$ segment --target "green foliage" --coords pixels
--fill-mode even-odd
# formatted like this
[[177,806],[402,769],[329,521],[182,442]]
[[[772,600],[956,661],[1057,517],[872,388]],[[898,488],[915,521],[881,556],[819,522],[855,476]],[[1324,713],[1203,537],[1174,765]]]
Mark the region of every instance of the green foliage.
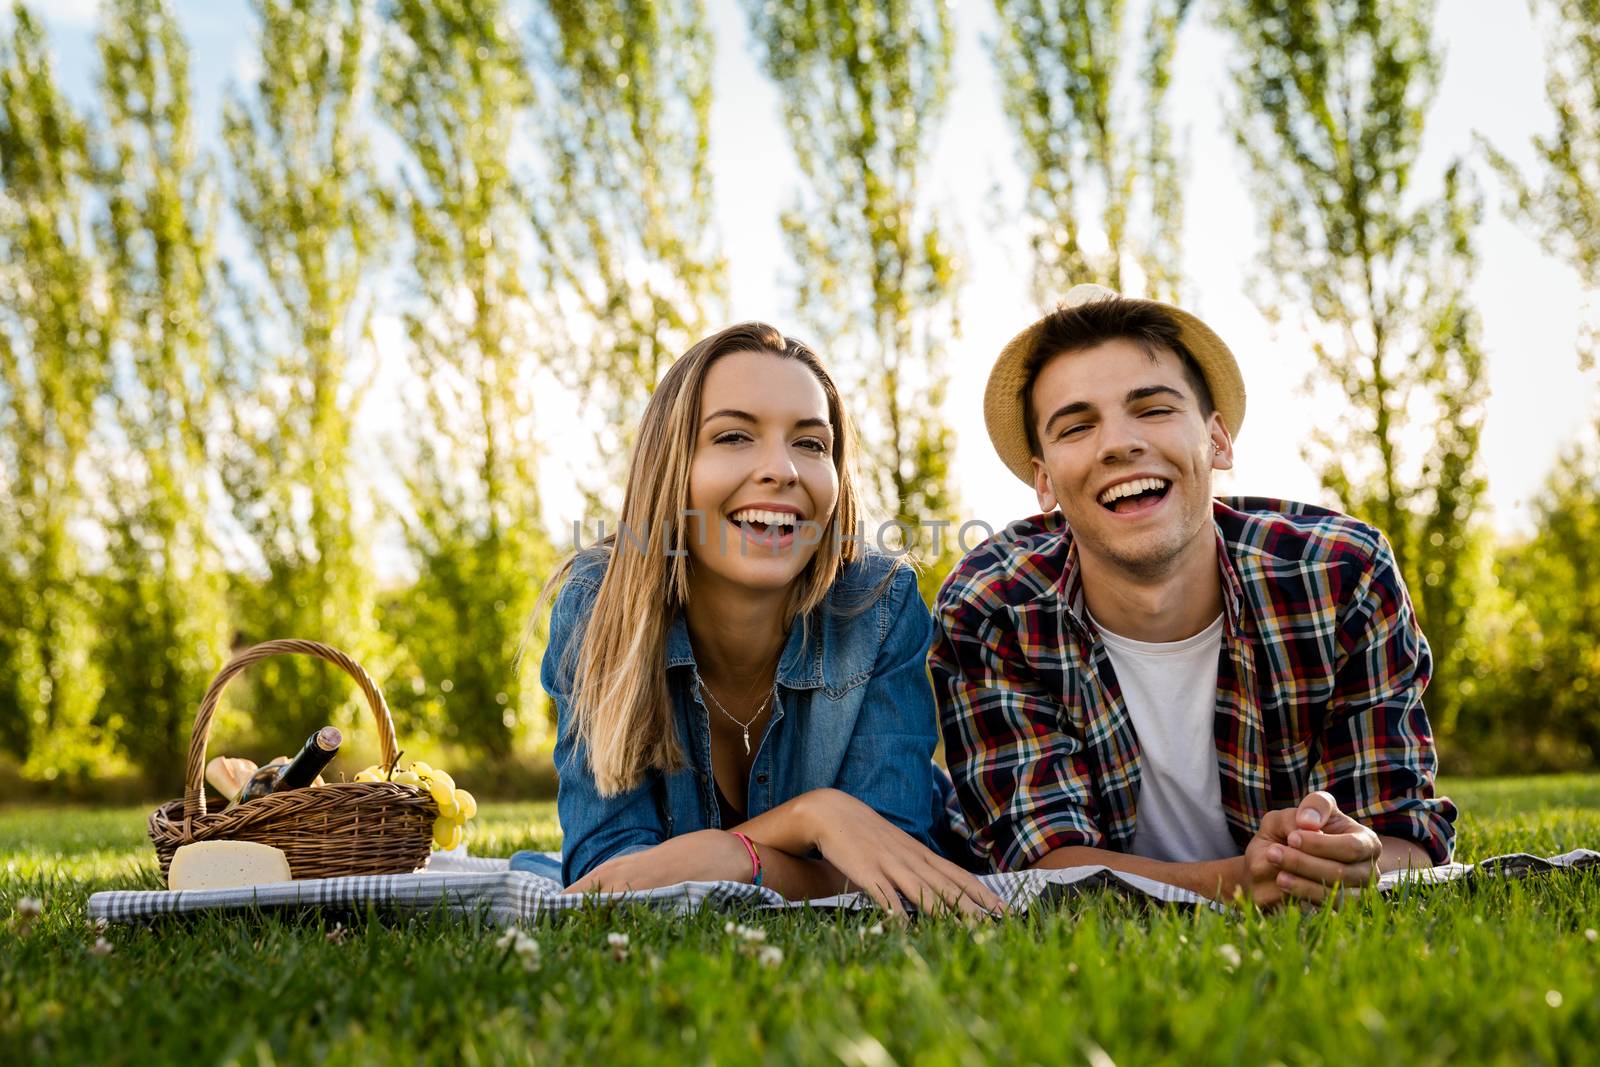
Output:
[[1436,725],[1449,732],[1455,714],[1455,680],[1463,669],[1465,614],[1474,597],[1467,558],[1470,524],[1484,490],[1477,457],[1486,389],[1478,318],[1467,295],[1477,265],[1472,236],[1482,210],[1469,176],[1458,162],[1447,169],[1438,195],[1419,199],[1412,187],[1412,173],[1440,65],[1432,37],[1433,0],[1239,0],[1224,6],[1221,19],[1240,44],[1232,74],[1239,93],[1232,127],[1253,174],[1267,231],[1266,282],[1257,300],[1271,319],[1301,319],[1314,341],[1318,380],[1342,415],[1321,426],[1307,457],[1344,510],[1381,527],[1393,544],[1435,655],[1435,682],[1430,703]]
[[[905,928],[842,912],[661,914],[641,908],[597,909],[524,926],[542,949],[536,968],[497,944],[499,930],[480,917],[241,913],[108,928],[109,956],[90,951],[98,935],[83,920],[88,892],[153,884],[155,860],[143,832],[144,811],[0,810],[0,920],[12,924],[20,896],[43,900],[43,915],[25,936],[0,936],[0,1039],[31,1062],[452,1063],[1117,1063],[1586,1062],[1600,1021],[1600,945],[1586,936],[1600,910],[1600,877],[1441,888],[1406,898],[1364,899],[1343,910],[1237,916],[1142,905],[1103,891],[1064,901],[1035,915],[972,928],[953,921],[924,921]],[[1584,777],[1445,784],[1462,806],[1462,851],[1467,860],[1519,848],[1545,854],[1600,840],[1600,778]],[[551,805],[484,805],[474,849],[489,855],[559,843]],[[724,928],[731,921],[759,928],[784,958],[766,967]],[[629,935],[627,957],[615,959],[606,937],[614,931]],[[117,1004],[115,1027],[80,1004]]]
[[536,317],[522,279],[525,203],[510,166],[515,136],[532,102],[533,88],[503,4],[396,0],[388,6],[378,105],[411,153],[413,164],[394,200],[411,233],[413,305],[404,316],[422,399],[413,420],[418,456],[407,477],[414,514],[407,531],[420,564],[420,578],[389,614],[419,672],[411,693],[397,686],[397,704],[431,712],[423,720],[438,734],[491,757],[509,756],[518,720],[540,728],[534,676],[514,672],[518,640],[553,552],[543,528],[536,479],[534,351],[537,347]]
[[[1600,758],[1600,606],[1595,555],[1600,549],[1600,422],[1563,452],[1534,505],[1537,532],[1523,544],[1507,546],[1498,559],[1501,605],[1481,609],[1492,630],[1482,649],[1491,662],[1485,682],[1464,712],[1463,739],[1482,748],[1488,767],[1589,766]],[[1600,4],[1593,0],[1539,0],[1530,6],[1550,16],[1547,91],[1555,123],[1555,133],[1532,140],[1543,173],[1531,183],[1499,152],[1487,145],[1493,164],[1514,193],[1510,214],[1533,228],[1548,251],[1569,261],[1589,289],[1600,291]],[[1579,364],[1592,366],[1600,341],[1592,322],[1579,340]],[[1503,744],[1506,708],[1515,708],[1516,744]]]
[[114,454],[107,486],[109,559],[104,576],[103,626],[115,638],[100,641],[98,656],[104,668],[106,718],[123,751],[167,794],[180,793],[188,733],[201,692],[227,656],[226,575],[211,532],[215,516],[209,484],[208,440],[219,379],[215,363],[216,191],[197,154],[190,110],[188,49],[175,18],[163,0],[116,0],[107,7],[99,40],[107,154],[99,177],[107,210],[103,225],[117,340],[118,379],[111,390],[115,413]]
[[[917,532],[921,523],[951,520],[956,507],[947,464],[954,442],[942,412],[946,389],[945,346],[960,329],[955,304],[960,262],[921,188],[928,172],[930,148],[949,93],[954,36],[951,8],[940,0],[806,0],[797,3],[745,0],[760,63],[777,85],[802,187],[797,203],[783,214],[782,224],[798,269],[796,306],[847,397],[854,399],[871,505]],[[923,573],[923,592],[930,597],[959,553],[949,535],[942,556]]]
[[1487,615],[1498,624],[1483,649],[1490,660],[1475,697],[1463,710],[1462,743],[1483,750],[1482,763],[1494,768],[1594,766],[1600,755],[1600,603],[1600,438],[1592,432],[1565,450],[1533,505],[1537,531],[1523,543],[1506,548],[1498,561],[1498,580],[1505,601]]
[[536,141],[547,169],[530,193],[547,283],[560,299],[562,309],[547,322],[553,339],[544,346],[552,367],[581,398],[601,459],[597,481],[583,485],[591,520],[617,512],[634,434],[650,394],[674,358],[726,316],[726,265],[712,223],[709,142],[713,43],[702,0],[621,0],[601,5],[563,0],[540,0],[535,6],[532,64],[544,92],[536,116]]
[[94,657],[96,600],[73,526],[85,518],[86,506],[77,468],[87,454],[94,423],[94,406],[110,375],[112,334],[108,280],[89,220],[91,165],[87,127],[58,88],[44,33],[27,6],[16,6],[10,40],[0,42],[0,492],[0,742],[25,760],[26,774],[44,778],[90,774],[109,753],[110,738],[98,713],[102,677]]
[[[368,75],[363,56],[372,17],[366,0],[257,0],[262,66],[251,98],[233,91],[224,108],[222,134],[233,169],[232,206],[254,256],[256,274],[229,269],[238,329],[228,337],[228,369],[236,388],[230,429],[237,446],[222,468],[239,519],[265,563],[266,578],[248,594],[239,629],[248,642],[279,637],[313,637],[341,648],[383,678],[387,658],[376,631],[366,506],[352,482],[351,431],[366,385],[351,375],[351,356],[369,339],[370,281],[384,237],[360,108]],[[258,692],[257,725],[283,745],[297,744],[342,707],[359,708],[348,679],[324,664],[302,657],[279,657],[252,671]]]
[[[1143,35],[1143,65],[1137,75],[1138,98],[1126,104],[1119,90],[1131,49],[1123,35],[1125,0],[994,0],[1000,28],[994,51],[1007,113],[1020,143],[1023,169],[1028,179],[1029,236],[1035,259],[1034,286],[1039,303],[1049,306],[1074,284],[1094,281],[1118,291],[1136,291],[1124,270],[1136,266],[1146,295],[1163,300],[1177,300],[1181,272],[1182,190],[1166,105],[1177,39],[1191,0],[1152,0]],[[1096,226],[1104,232],[1108,251],[1098,255],[1084,246],[1083,231]]]
[[[509,772],[544,727],[533,672],[512,672],[515,642],[554,552],[542,523],[537,466],[553,413],[534,403],[554,377],[579,394],[578,420],[598,434],[599,478],[583,485],[592,519],[615,507],[632,432],[649,392],[674,355],[725,317],[725,261],[712,222],[709,150],[713,38],[703,0],[532,5],[405,0],[259,0],[259,80],[229,97],[221,129],[227,165],[213,169],[190,113],[187,48],[167,0],[107,0],[100,29],[97,115],[81,117],[60,92],[39,19],[17,5],[0,52],[0,769],[73,784],[138,768],[170,794],[196,700],[232,642],[298,634],[345,646],[386,686],[410,746],[441,746]],[[1267,230],[1265,310],[1310,325],[1330,418],[1311,457],[1340,505],[1382,525],[1394,542],[1439,664],[1430,702],[1450,769],[1593,765],[1600,612],[1593,601],[1600,444],[1575,445],[1550,476],[1530,539],[1498,546],[1479,512],[1483,363],[1470,289],[1479,198],[1461,165],[1424,190],[1413,171],[1439,64],[1423,0],[1230,0],[1220,18],[1239,43],[1235,129],[1257,182]],[[939,0],[747,2],[758,63],[778,86],[801,191],[784,218],[802,321],[855,404],[872,505],[911,525],[952,517],[951,436],[942,416],[960,270],[945,223],[926,193],[930,148],[950,91],[953,11]],[[1175,296],[1182,197],[1165,100],[1187,0],[997,0],[996,62],[1027,175],[1041,296],[1084,277]],[[1540,174],[1525,180],[1496,155],[1518,218],[1600,287],[1600,14],[1593,0],[1536,0],[1550,19],[1552,134],[1534,140]],[[408,362],[395,506],[418,579],[377,593],[371,568],[375,467],[351,442],[377,356],[368,323],[378,296],[398,296]],[[255,756],[289,748],[328,718],[367,720],[346,679],[320,663],[279,660],[255,669],[231,688],[217,750],[228,751],[247,721]],[[955,552],[950,528],[922,584],[931,593]],[[386,121],[384,180],[363,131]],[[1114,254],[1088,256],[1082,233],[1104,228]],[[223,234],[238,235],[246,255],[220,255]]]

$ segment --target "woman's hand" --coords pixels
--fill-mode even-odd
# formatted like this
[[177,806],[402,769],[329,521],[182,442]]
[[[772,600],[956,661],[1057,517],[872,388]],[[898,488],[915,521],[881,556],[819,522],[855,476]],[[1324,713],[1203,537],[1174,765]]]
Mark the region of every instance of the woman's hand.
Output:
[[[1007,910],[1006,903],[969,873],[933,853],[859,800],[838,790],[828,789],[811,792],[785,806],[798,820],[775,809],[741,827],[755,839],[767,864],[784,858],[784,844],[801,853],[815,847],[837,872],[893,915],[906,916],[901,897],[913,902],[920,911],[986,915]],[[639,891],[689,881],[748,881],[752,875],[749,855],[738,838],[725,830],[705,830],[677,836],[654,847],[608,860],[563,891],[570,893]],[[786,839],[780,843],[767,844],[762,829],[780,830],[778,819],[789,830],[772,835]],[[787,840],[802,825],[804,840]]]
[[731,834],[723,830],[708,829],[674,837],[656,846],[606,861],[563,891],[569,893],[639,891],[688,881],[750,881],[751,863],[743,844]]
[[843,875],[887,911],[903,917],[906,913],[900,898],[913,902],[921,912],[987,915],[1008,910],[1005,902],[967,871],[942,858],[892,824],[866,804],[842,791],[824,788],[803,796],[814,846]]

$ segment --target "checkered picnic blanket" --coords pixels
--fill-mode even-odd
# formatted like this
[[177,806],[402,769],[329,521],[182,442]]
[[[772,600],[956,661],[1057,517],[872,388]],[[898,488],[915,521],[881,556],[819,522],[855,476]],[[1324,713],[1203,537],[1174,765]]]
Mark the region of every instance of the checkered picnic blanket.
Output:
[[[312,879],[226,890],[146,891],[111,891],[92,894],[88,903],[89,918],[131,923],[169,914],[275,908],[364,909],[369,906],[411,914],[439,911],[480,912],[499,924],[530,921],[572,910],[623,903],[641,904],[674,913],[745,906],[768,909],[804,907],[855,911],[873,907],[869,897],[856,893],[806,902],[789,902],[770,889],[735,882],[688,882],[650,890],[582,895],[563,894],[559,883],[533,874],[508,870],[508,859],[435,852],[427,867],[413,874]],[[1035,870],[982,876],[981,880],[1019,912],[1094,890],[1108,890],[1135,898],[1221,910],[1218,904],[1186,890],[1097,865],[1046,871]],[[1470,877],[1518,878],[1531,874],[1600,867],[1600,852],[1582,849],[1547,858],[1518,854],[1495,857],[1476,864],[1452,864],[1420,871],[1384,875],[1378,886],[1380,892],[1444,883]]]

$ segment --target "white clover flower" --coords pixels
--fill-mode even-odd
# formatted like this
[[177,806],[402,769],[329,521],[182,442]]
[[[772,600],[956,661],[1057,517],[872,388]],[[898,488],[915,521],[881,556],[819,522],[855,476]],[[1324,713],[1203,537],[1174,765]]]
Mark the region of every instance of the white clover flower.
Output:
[[757,956],[758,962],[765,967],[776,967],[782,963],[784,956],[783,951],[776,946],[768,945],[761,948]]
[[607,935],[607,943],[613,960],[620,963],[629,957],[629,938],[627,934],[618,932],[612,932]]
[[1231,944],[1223,944],[1218,947],[1217,952],[1224,962],[1225,967],[1230,971],[1237,969],[1242,961],[1242,955],[1239,949]]
[[42,914],[43,903],[40,899],[31,897],[23,897],[17,902],[16,909],[17,915],[26,920],[36,919]]
[[526,933],[520,927],[512,925],[505,930],[495,943],[498,950],[504,951],[508,950],[521,958],[526,969],[532,970],[537,966],[540,959],[540,947],[537,941]]
[[110,955],[114,950],[114,945],[103,937],[99,937],[90,950],[94,955],[103,957]]
[[1544,998],[1547,1005],[1553,1009],[1561,1008],[1564,999],[1560,991],[1552,989],[1547,991]]
[[1593,928],[1589,928],[1584,931],[1584,936],[1587,941],[1591,943],[1595,943],[1600,940],[1600,932]]

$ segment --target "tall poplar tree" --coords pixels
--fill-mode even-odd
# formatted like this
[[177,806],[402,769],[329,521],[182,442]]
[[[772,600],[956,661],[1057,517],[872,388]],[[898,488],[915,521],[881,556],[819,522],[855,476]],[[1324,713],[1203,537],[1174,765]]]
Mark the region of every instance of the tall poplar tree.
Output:
[[[1088,281],[1169,301],[1178,299],[1181,274],[1183,207],[1179,157],[1166,111],[1178,36],[1191,0],[1149,0],[1138,70],[1129,76],[1130,52],[1124,31],[1126,0],[993,0],[1000,27],[994,46],[1005,110],[1018,139],[1026,177],[1029,237],[1034,253],[1034,287],[1041,304],[1050,305],[1074,284]],[[1104,233],[1105,252],[1088,249],[1083,232],[1093,227]],[[1138,287],[1132,267],[1144,278]]]
[[1236,37],[1234,132],[1249,166],[1266,229],[1262,309],[1271,319],[1299,320],[1314,342],[1316,379],[1332,406],[1306,456],[1343,509],[1379,526],[1392,542],[1434,652],[1436,671],[1430,701],[1442,730],[1453,722],[1467,606],[1472,602],[1469,530],[1484,488],[1477,458],[1486,390],[1478,318],[1468,294],[1477,263],[1472,237],[1482,209],[1463,166],[1449,166],[1437,191],[1422,196],[1412,182],[1426,114],[1441,66],[1432,35],[1433,0],[1232,0],[1223,7],[1222,22]]
[[522,258],[531,238],[526,202],[512,169],[519,132],[525,132],[534,90],[506,5],[492,0],[393,0],[387,5],[379,109],[410,151],[396,203],[412,238],[410,281],[414,299],[404,318],[423,399],[414,419],[420,456],[408,479],[415,516],[407,529],[422,572],[404,607],[403,636],[426,681],[422,692],[438,713],[430,717],[443,733],[494,757],[509,755],[519,719],[537,727],[538,688],[531,673],[513,672],[520,631],[553,554],[543,527],[537,479],[535,356],[541,335],[523,277]]
[[95,421],[94,401],[103,393],[109,371],[111,332],[106,274],[90,223],[92,169],[86,124],[59,90],[42,26],[26,6],[17,5],[9,39],[0,42],[0,494],[0,680],[0,734],[10,752],[25,758],[24,772],[35,777],[77,776],[92,770],[109,750],[109,734],[99,713],[102,680],[94,658],[96,605],[73,526],[86,516],[80,470]]
[[100,658],[105,667],[107,705],[123,749],[164,792],[179,792],[190,725],[204,687],[228,654],[226,575],[214,540],[208,441],[218,379],[213,324],[217,270],[215,236],[216,188],[198,154],[190,109],[189,49],[165,0],[110,0],[99,36],[106,150],[101,181],[107,210],[104,224],[119,371],[113,390],[116,450],[124,456],[107,487],[110,561]]
[[[954,38],[951,8],[941,0],[799,0],[793,3],[746,2],[760,62],[778,89],[802,184],[797,202],[783,215],[783,227],[798,267],[798,312],[857,407],[864,462],[879,509],[916,532],[923,523],[951,521],[956,506],[949,472],[953,437],[942,414],[946,390],[945,345],[957,329],[957,258],[923,188],[930,169],[930,148],[948,96]],[[942,556],[924,573],[924,593],[932,595],[955,553],[955,538],[945,529]],[[924,527],[917,540],[926,553],[935,534]]]
[[560,298],[560,314],[550,319],[550,364],[579,395],[599,438],[600,471],[583,485],[592,519],[620,505],[627,456],[647,399],[669,364],[693,342],[722,324],[727,313],[725,267],[712,218],[709,148],[713,41],[702,0],[625,0],[599,5],[567,0],[537,0],[533,11],[531,56],[541,92],[536,140],[543,170],[530,193],[548,287]]
[[[1515,199],[1513,215],[1532,227],[1547,250],[1574,266],[1586,287],[1600,297],[1600,0],[1531,0],[1530,7],[1550,17],[1546,91],[1555,123],[1554,133],[1532,139],[1541,172],[1531,183],[1501,154],[1490,149],[1497,171],[1510,183]],[[1585,340],[1586,360],[1591,366],[1600,350],[1600,326],[1590,322]]]
[[[229,338],[229,371],[250,393],[236,402],[232,429],[242,448],[224,468],[239,516],[264,559],[268,577],[248,602],[238,627],[248,640],[289,636],[319,639],[343,648],[380,676],[368,534],[357,514],[364,485],[352,478],[351,431],[366,385],[351,378],[352,355],[370,341],[368,274],[378,262],[383,236],[369,145],[363,130],[371,14],[367,0],[254,0],[260,50],[259,75],[250,95],[231,91],[223,112],[223,138],[233,170],[232,206],[255,261],[230,273],[238,328]],[[302,657],[278,657],[251,671],[260,706],[257,725],[290,744],[326,720],[354,694],[350,682],[328,666]]]
[[[1511,593],[1515,625],[1497,649],[1503,668],[1490,678],[1484,700],[1473,708],[1479,733],[1497,739],[1503,735],[1505,707],[1516,703],[1518,725],[1547,738],[1534,752],[1562,754],[1575,747],[1590,767],[1600,758],[1600,581],[1600,417],[1564,450],[1533,503],[1536,531],[1526,543],[1509,547],[1501,556],[1502,585]],[[1532,228],[1547,250],[1572,265],[1596,301],[1600,301],[1600,0],[1536,0],[1529,6],[1548,17],[1548,69],[1545,91],[1553,113],[1554,132],[1532,139],[1539,172],[1530,180],[1491,147],[1491,158],[1513,192],[1512,216]],[[1600,324],[1589,322],[1580,338],[1579,363],[1592,367],[1600,349]]]

